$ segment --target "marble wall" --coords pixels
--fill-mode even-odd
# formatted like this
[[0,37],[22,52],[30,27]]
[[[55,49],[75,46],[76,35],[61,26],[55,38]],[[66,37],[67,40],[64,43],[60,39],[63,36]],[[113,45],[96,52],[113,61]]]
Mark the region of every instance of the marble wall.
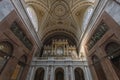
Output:
[[11,0],[4,0],[0,1],[0,21],[2,21],[14,8],[11,2],[9,1]]
[[34,59],[32,63],[31,62],[31,66],[29,72],[29,73],[26,80],[34,80],[36,71],[38,68],[43,68],[45,71],[44,80],[50,80],[48,79],[53,80],[54,80],[55,74],[55,70],[59,68],[62,68],[64,71],[64,80],[75,80],[75,76],[74,71],[76,68],[79,68],[83,70],[85,80],[92,80],[92,78],[90,73],[89,68],[86,61],[74,60],[70,59],[72,60],[68,59],[70,60],[62,59],[57,60],[55,59],[52,60],[48,59]]
[[120,25],[120,4],[115,2],[116,1],[110,0],[107,4],[105,10],[116,22]]

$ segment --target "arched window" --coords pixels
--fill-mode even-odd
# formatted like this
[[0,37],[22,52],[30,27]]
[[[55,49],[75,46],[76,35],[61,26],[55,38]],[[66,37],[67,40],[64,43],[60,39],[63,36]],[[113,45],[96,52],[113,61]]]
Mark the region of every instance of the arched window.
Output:
[[120,49],[120,45],[114,42],[111,42],[107,44],[105,48],[106,53],[110,55],[114,53],[116,51]]
[[92,58],[93,65],[95,69],[96,75],[97,73],[98,80],[107,80],[106,76],[105,75],[104,71],[102,67],[98,57],[97,57],[95,54]]
[[74,71],[75,76],[75,80],[86,80],[84,78],[84,74],[82,69],[80,68],[76,68]]
[[64,70],[61,68],[57,68],[55,71],[55,80],[64,80]]
[[34,80],[44,80],[44,78],[45,70],[42,68],[38,68],[36,72]]
[[14,71],[10,80],[20,80],[22,78],[22,74],[24,70],[27,60],[27,57],[25,55],[21,57]]
[[28,14],[33,25],[36,32],[38,31],[38,20],[37,15],[35,11],[32,6],[28,6],[26,10],[27,10]]
[[107,55],[111,62],[119,78],[120,78],[120,44],[119,44],[115,42],[111,42],[107,44],[105,48],[105,50],[107,54]]
[[2,42],[0,42],[0,73],[2,71],[3,67],[10,57],[10,55],[11,57],[13,52],[13,48],[12,44],[8,43],[10,42],[4,41]]
[[85,25],[87,25],[89,21],[91,16],[92,16],[93,11],[93,7],[92,6],[88,7],[88,8],[85,13],[84,15],[82,27],[82,31],[84,31],[85,30],[87,26]]

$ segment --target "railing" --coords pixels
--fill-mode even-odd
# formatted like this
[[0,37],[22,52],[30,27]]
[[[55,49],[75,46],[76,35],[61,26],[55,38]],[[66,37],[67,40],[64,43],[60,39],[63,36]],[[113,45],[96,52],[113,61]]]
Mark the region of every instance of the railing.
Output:
[[60,58],[61,59],[56,58],[59,60],[57,60],[54,58],[48,59],[50,58],[45,59],[47,58],[34,58],[34,59],[31,64],[33,66],[39,66],[48,65],[46,66],[51,65],[72,65],[81,66],[79,65],[84,66],[88,66],[88,62],[85,60],[77,59],[67,58],[69,59],[65,58],[66,59]]
[[67,59],[71,57],[36,57],[34,59],[40,60],[49,59],[47,60],[58,59]]
[[46,60],[44,61],[48,60],[59,60],[72,61],[86,61],[86,59],[77,58],[67,57],[34,57],[33,60],[34,61]]

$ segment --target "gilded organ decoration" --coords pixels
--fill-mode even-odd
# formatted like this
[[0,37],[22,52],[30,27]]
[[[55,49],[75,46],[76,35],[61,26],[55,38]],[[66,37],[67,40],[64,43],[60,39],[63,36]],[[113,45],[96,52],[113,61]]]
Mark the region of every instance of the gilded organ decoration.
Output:
[[44,48],[43,57],[49,57],[47,56],[52,57],[76,57],[77,56],[76,47],[71,45],[69,45],[68,41],[65,39],[61,40],[61,39],[57,40],[52,40],[52,44],[50,45],[45,45]]
[[56,53],[59,55],[63,55],[64,51],[62,46],[58,46],[56,50]]

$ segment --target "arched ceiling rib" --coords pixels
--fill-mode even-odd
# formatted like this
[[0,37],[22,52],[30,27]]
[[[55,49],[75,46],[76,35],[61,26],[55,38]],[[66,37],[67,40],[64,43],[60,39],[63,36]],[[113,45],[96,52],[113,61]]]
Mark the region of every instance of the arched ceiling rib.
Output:
[[56,30],[51,30],[49,31],[45,34],[44,35],[42,39],[43,42],[49,35],[54,34],[58,32],[60,33],[64,33],[72,37],[72,39],[73,37],[76,42],[78,41],[78,40],[75,34],[71,32],[64,29],[54,29]]
[[51,44],[53,39],[56,40],[62,39],[60,40],[64,39],[62,40],[67,39],[69,44],[69,45],[73,45],[77,46],[77,44],[75,38],[72,36],[71,36],[68,34],[64,32],[56,32],[52,33],[48,35],[47,36],[43,41],[43,45],[50,45]]
[[[41,6],[41,8],[48,10],[48,7],[46,2],[43,2],[43,0],[25,0],[25,2],[28,6],[29,5],[33,4]],[[44,0],[44,1],[45,1],[46,0]]]
[[86,0],[84,0],[80,2],[75,4],[74,5],[71,9],[71,10],[73,13],[82,8],[86,6],[94,6],[94,3],[93,2],[89,2]]

